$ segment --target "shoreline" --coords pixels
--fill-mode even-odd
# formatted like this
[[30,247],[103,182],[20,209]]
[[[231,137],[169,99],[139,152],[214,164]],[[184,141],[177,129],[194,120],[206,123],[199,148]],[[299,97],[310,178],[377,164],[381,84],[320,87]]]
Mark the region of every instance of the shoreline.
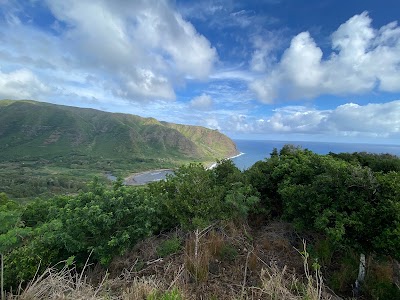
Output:
[[[245,154],[244,152],[240,152],[239,154],[226,158],[222,159],[223,160],[230,160]],[[216,162],[213,163],[208,167],[205,169],[210,170],[216,167],[218,163]]]
[[157,169],[139,172],[134,173],[125,178],[124,179],[124,184],[127,185],[143,185],[147,183],[155,181],[162,180],[163,179],[151,180],[143,180],[146,182],[140,182],[137,177],[146,176],[151,176],[158,175],[163,172],[165,172],[167,174],[169,172],[173,173],[173,169],[169,169],[165,168],[166,169]]
[[[164,168],[162,169],[156,169],[139,172],[133,173],[123,179],[123,183],[126,185],[131,186],[135,186],[144,185],[148,183],[165,179],[165,175],[173,173],[174,169],[168,168]],[[230,160],[245,154],[244,152],[240,152],[240,153],[233,156],[222,159],[223,160]],[[217,161],[206,167],[207,170],[211,170],[217,166]],[[112,180],[113,175],[111,174],[106,174],[107,178],[111,180]],[[165,173],[164,178],[160,178],[156,176],[161,174],[159,173]]]

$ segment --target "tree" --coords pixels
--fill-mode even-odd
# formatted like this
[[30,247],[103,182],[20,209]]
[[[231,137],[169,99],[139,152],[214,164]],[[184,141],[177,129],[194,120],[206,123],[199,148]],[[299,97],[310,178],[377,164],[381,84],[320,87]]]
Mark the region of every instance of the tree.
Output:
[[215,173],[211,170],[207,170],[200,164],[190,164],[186,166],[182,166],[171,175],[167,176],[166,180],[157,184],[158,196],[163,199],[161,202],[165,207],[168,214],[175,220],[185,228],[193,228],[206,226],[211,222],[221,217],[222,207],[222,201],[224,190],[222,186],[217,185],[217,178]]
[[152,192],[161,200],[159,203],[165,206],[165,211],[168,215],[169,223],[179,224],[187,229],[201,228],[219,220],[227,219],[231,219],[235,217],[245,217],[258,200],[257,194],[251,185],[247,184],[241,173],[231,161],[221,161],[213,170],[207,170],[200,164],[190,164],[186,166],[182,166],[172,175],[168,176],[166,180],[151,185]]

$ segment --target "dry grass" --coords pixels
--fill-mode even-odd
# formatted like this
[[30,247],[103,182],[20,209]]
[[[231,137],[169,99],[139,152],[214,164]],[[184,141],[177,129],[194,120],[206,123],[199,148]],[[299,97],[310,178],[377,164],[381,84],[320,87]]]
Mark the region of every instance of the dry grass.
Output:
[[211,258],[211,253],[210,249],[204,241],[204,239],[207,234],[208,228],[204,229],[206,230],[201,231],[197,230],[187,239],[185,247],[185,267],[192,280],[196,283],[204,282],[208,279],[209,271],[209,266]]
[[[295,270],[285,265],[278,255],[290,245],[286,229],[281,225],[274,225],[265,232],[254,233],[254,239],[249,241],[249,228],[236,227],[232,224],[216,228],[210,227],[202,231],[196,231],[186,236],[184,249],[177,253],[161,259],[158,258],[155,250],[160,243],[168,237],[152,238],[142,243],[131,253],[113,262],[110,267],[115,275],[118,270],[120,275],[112,276],[106,270],[94,280],[86,275],[91,273],[85,271],[78,273],[74,268],[64,267],[60,272],[52,268],[36,278],[23,290],[16,295],[8,295],[10,300],[47,299],[120,299],[125,300],[156,299],[289,299],[325,300],[330,298],[324,291],[322,276],[318,270],[310,272],[306,252],[298,252],[292,247],[287,251],[292,251],[291,265],[301,265],[303,270]],[[234,259],[219,256],[227,245],[238,252]],[[271,247],[268,251],[260,242],[269,239]],[[178,298],[165,297],[165,293],[170,293],[178,291]],[[269,231],[279,229],[274,233]]]
[[162,286],[156,278],[152,277],[137,277],[131,282],[130,286],[125,289],[122,293],[121,299],[126,300],[135,300],[148,299],[150,295],[154,295],[156,293],[160,290],[162,290]]
[[43,274],[32,280],[24,290],[20,289],[17,295],[8,295],[8,299],[30,300],[39,299],[103,299],[102,295],[108,293],[106,282],[108,281],[105,274],[104,280],[96,287],[88,283],[87,277],[84,274],[84,269],[80,274],[73,268],[66,266],[60,270],[56,270],[55,268],[48,268]]

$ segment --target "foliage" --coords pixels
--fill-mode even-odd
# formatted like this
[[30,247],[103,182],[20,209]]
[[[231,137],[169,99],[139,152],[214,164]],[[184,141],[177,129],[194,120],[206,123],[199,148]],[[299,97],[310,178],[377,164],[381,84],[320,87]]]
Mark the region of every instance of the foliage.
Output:
[[163,257],[173,254],[180,250],[182,242],[181,239],[176,236],[173,237],[162,242],[157,248],[157,252],[158,256]]
[[167,210],[170,215],[186,228],[200,226],[203,221],[207,223],[215,220],[221,217],[220,213],[222,210],[222,204],[221,200],[224,192],[223,188],[217,184],[216,179],[213,172],[205,170],[201,164],[192,164],[180,167],[173,176],[169,176],[165,181],[159,183],[159,187],[160,195],[163,199],[162,203],[165,205]]
[[52,221],[34,229],[28,228],[24,229],[25,239],[22,235],[22,240],[17,244],[13,244],[14,248],[5,257],[5,278],[6,286],[14,286],[22,282],[26,283],[28,280],[32,279],[36,272],[43,272],[48,266],[52,265],[61,260],[63,254],[60,245],[59,235],[61,228],[61,224],[56,220]]
[[[89,192],[82,193],[74,197],[59,197],[52,200],[37,200],[29,204],[21,215],[19,225],[9,229],[6,233],[0,235],[0,250],[6,253],[6,281],[10,286],[32,278],[40,264],[42,269],[74,255],[76,259],[78,266],[82,266],[92,252],[92,260],[107,264],[113,256],[121,254],[141,239],[152,234],[159,228],[158,208],[155,198],[144,189],[134,189],[122,185],[122,181],[118,181],[110,191],[95,180],[91,186]],[[23,227],[22,219],[28,226]]]
[[1,223],[0,231],[0,235],[5,233],[9,230],[19,226],[20,218],[21,211],[19,205],[15,202],[9,199],[5,193],[0,193],[0,225]]
[[372,240],[372,246],[375,251],[380,254],[384,254],[392,256],[399,260],[400,258],[400,172],[390,172],[386,174],[376,174],[378,186],[373,204],[374,208],[371,214],[365,213],[370,222],[366,230]]
[[147,297],[147,300],[182,300],[183,298],[181,294],[178,289],[175,288],[170,291],[160,292],[155,292],[151,294]]
[[280,216],[295,223],[298,229],[317,230],[324,233],[335,243],[368,253],[374,252],[382,254],[388,254],[400,258],[399,245],[400,239],[399,220],[400,216],[399,205],[400,180],[398,172],[380,173],[374,173],[370,168],[351,163],[331,156],[318,155],[310,151],[290,146],[286,146],[281,149],[280,153],[263,162],[256,163],[246,174],[251,182],[255,181],[255,186],[260,193],[262,202],[273,216]]
[[[360,258],[358,253],[350,249],[341,249],[335,253],[332,262],[327,262],[322,260],[318,260],[321,262],[323,269],[330,273],[328,278],[327,276],[327,282],[330,288],[331,288],[338,293],[345,294],[345,293],[350,294],[352,293],[352,288],[357,277],[359,269],[359,262]],[[314,256],[319,253],[313,253],[313,259],[319,259],[319,256]]]
[[142,189],[134,189],[123,186],[121,180],[114,185],[113,190],[108,190],[94,181],[90,192],[81,194],[73,198],[62,208],[58,211],[58,217],[63,225],[63,231],[60,235],[61,242],[63,242],[68,253],[75,254],[77,253],[86,256],[92,251],[95,258],[99,260],[102,264],[107,264],[113,255],[121,254],[141,239],[152,234],[158,228],[157,207],[154,197]]
[[219,253],[216,253],[219,258],[223,260],[233,261],[238,255],[239,254],[236,248],[232,245],[228,244],[224,244],[218,252]]
[[181,166],[173,175],[168,176],[166,180],[158,183],[152,184],[151,189],[154,194],[157,194],[170,218],[185,228],[189,229],[205,227],[216,221],[226,219],[246,217],[248,213],[258,200],[256,193],[252,186],[240,181],[239,170],[230,162],[224,161],[219,163],[217,167],[208,171],[200,164],[190,164],[185,166]]
[[386,173],[391,171],[400,172],[400,158],[394,155],[388,154],[379,154],[363,152],[345,153],[341,153],[337,154],[330,152],[329,155],[336,158],[349,162],[353,164],[359,164],[363,166],[369,167],[372,171],[377,172],[382,172]]
[[276,156],[272,156],[271,158],[265,161],[259,161],[255,163],[252,167],[245,171],[245,175],[249,183],[258,191],[260,199],[260,203],[266,212],[267,215],[272,218],[281,216],[283,212],[282,200],[279,194],[277,193],[278,185],[282,179],[282,176],[277,173],[274,173],[275,168],[279,163],[279,158]]
[[[114,256],[124,253],[145,237],[180,226],[186,229],[200,229],[222,220],[244,220],[254,212],[265,214],[269,218],[282,218],[294,223],[297,229],[318,233],[320,240],[309,252],[318,257],[322,265],[330,264],[336,260],[339,264],[331,274],[330,281],[339,290],[348,288],[357,271],[357,259],[346,259],[345,252],[372,254],[378,257],[388,256],[400,260],[400,173],[392,168],[381,167],[392,163],[379,164],[380,156],[374,156],[374,169],[352,156],[318,155],[310,151],[288,145],[279,150],[274,149],[270,158],[258,162],[251,168],[243,173],[229,160],[219,161],[214,169],[206,169],[200,164],[183,165],[165,180],[140,188],[123,186],[121,178],[110,187],[106,187],[98,177],[79,194],[34,200],[23,206],[9,199],[5,193],[0,193],[0,250],[5,256],[5,281],[7,289],[32,278],[38,269],[42,271],[60,261],[74,257],[78,268],[82,267],[90,255],[90,261],[107,265]],[[193,245],[186,245],[188,265],[199,280],[207,277],[209,253],[204,252],[204,257],[194,257]],[[179,251],[182,241],[177,237],[161,243],[156,252],[162,257]],[[382,297],[383,290],[390,291],[390,281],[369,280],[374,287],[369,293]],[[221,255],[228,260],[235,259],[238,253],[228,246]],[[390,161],[395,158],[383,156],[382,159]]]

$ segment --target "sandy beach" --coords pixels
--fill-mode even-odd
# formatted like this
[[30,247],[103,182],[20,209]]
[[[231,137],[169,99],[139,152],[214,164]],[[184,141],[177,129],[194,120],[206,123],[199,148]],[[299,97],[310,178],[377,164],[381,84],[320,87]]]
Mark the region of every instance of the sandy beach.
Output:
[[[240,153],[231,157],[226,158],[224,159],[229,160],[240,156],[246,153],[241,152]],[[207,168],[207,169],[211,169],[215,168],[218,164],[219,163],[215,162],[213,163],[208,167]]]
[[[173,169],[155,169],[157,170],[152,170],[134,173],[130,175],[124,179],[124,184],[127,185],[143,185],[152,182],[161,180],[166,178],[167,174],[173,174]],[[209,170],[214,168],[217,166],[217,162],[214,162],[207,167],[205,168]],[[240,156],[244,154],[242,152],[238,154],[224,159],[232,159]],[[111,173],[106,176],[110,179],[112,179]]]
[[151,170],[142,172],[134,173],[124,179],[124,184],[127,185],[142,185],[147,183],[161,180],[165,178],[167,174],[172,174],[174,170],[170,169],[158,169],[156,170]]

